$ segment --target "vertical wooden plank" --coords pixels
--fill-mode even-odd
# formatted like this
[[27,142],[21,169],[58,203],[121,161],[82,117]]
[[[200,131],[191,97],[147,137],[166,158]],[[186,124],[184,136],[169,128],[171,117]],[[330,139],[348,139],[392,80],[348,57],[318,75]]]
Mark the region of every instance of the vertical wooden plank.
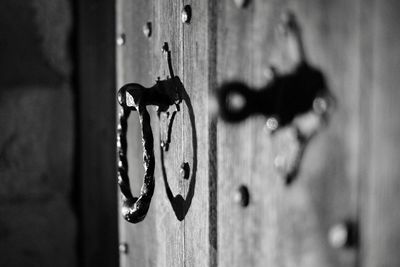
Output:
[[[285,63],[282,58],[276,57],[276,53],[283,53],[274,29],[279,22],[279,15],[288,8],[293,11],[298,19],[303,32],[306,51],[312,64],[324,71],[330,86],[339,103],[329,126],[311,142],[303,160],[300,175],[293,185],[285,187],[282,179],[273,167],[275,140],[267,135],[263,130],[264,118],[257,117],[235,126],[229,126],[221,123],[218,127],[218,207],[219,213],[218,226],[219,266],[352,266],[356,264],[356,253],[354,249],[334,250],[329,244],[327,238],[330,227],[337,222],[357,219],[357,170],[359,131],[358,98],[359,94],[358,83],[359,68],[358,63],[359,32],[358,23],[358,1],[316,1],[252,1],[246,9],[237,9],[231,1],[222,1],[218,25],[218,48],[217,65],[219,83],[230,79],[243,80],[252,86],[259,86],[267,83],[263,74],[271,59],[281,69]],[[240,184],[247,185],[250,193],[250,205],[246,208],[241,208],[232,198]]]
[[[156,266],[184,266],[184,222],[181,217],[182,207],[180,196],[185,196],[185,180],[181,178],[180,171],[180,167],[183,162],[183,148],[184,144],[183,121],[183,108],[181,103],[181,110],[176,115],[171,128],[171,140],[168,151],[164,151],[164,163],[161,162],[159,135],[158,132],[156,137],[157,151],[155,151],[157,161],[156,165],[157,184],[155,194],[157,194],[155,205],[157,225],[156,229],[158,241],[158,257]],[[158,75],[163,79],[170,75],[169,73],[165,55],[160,52],[165,42],[168,43],[168,47],[171,53],[171,57],[174,74],[178,76],[182,79],[183,75],[183,53],[181,11],[183,7],[181,1],[163,0],[156,0],[154,8],[155,30],[155,37],[153,45],[153,56],[154,62],[152,67],[153,73]],[[153,116],[155,122],[153,128],[160,128],[158,118]],[[167,185],[173,196],[171,199],[166,195]],[[164,178],[162,171],[162,163],[165,170],[166,175]],[[170,115],[176,107],[170,107]],[[159,130],[165,131],[165,128]]]
[[115,1],[88,1],[75,1],[77,8],[77,20],[78,38],[77,42],[78,86],[79,132],[78,149],[79,160],[78,173],[80,178],[81,200],[80,244],[81,254],[81,266],[118,266],[118,260],[117,207],[115,142],[115,51]]
[[[260,258],[256,259],[253,253],[256,249],[255,245],[258,240],[254,240],[253,231],[261,235],[260,228],[250,225],[253,221],[251,215],[256,213],[255,197],[251,186],[252,178],[252,162],[254,153],[252,127],[254,120],[250,120],[234,126],[219,122],[217,127],[218,193],[217,201],[218,209],[218,266],[257,266],[257,260],[265,260]],[[253,60],[252,48],[254,32],[252,27],[255,10],[253,3],[245,9],[236,8],[234,1],[226,1],[219,1],[218,18],[217,23],[218,27],[217,54],[217,80],[218,84],[231,80],[241,80],[253,85]],[[246,185],[250,191],[250,207],[243,208],[233,200],[240,185]],[[264,261],[264,266],[272,265],[273,261]]]
[[365,110],[370,110],[364,117],[369,129],[365,140],[361,145],[369,147],[369,153],[363,155],[363,160],[368,163],[363,165],[367,167],[362,178],[366,180],[363,214],[361,218],[364,226],[362,230],[363,240],[362,252],[363,258],[362,266],[400,266],[398,251],[400,244],[400,233],[399,222],[400,218],[399,195],[400,181],[399,177],[400,169],[399,165],[400,149],[399,145],[400,137],[400,121],[398,117],[400,110],[399,104],[400,94],[398,87],[400,80],[398,73],[399,71],[400,53],[398,48],[400,44],[400,31],[398,27],[399,21],[400,3],[396,1],[372,1],[371,5],[362,5],[370,23],[366,23],[371,27],[365,31],[365,35],[370,34],[372,41],[364,48],[363,52],[370,61],[363,65],[364,74],[363,78],[370,82],[365,89],[371,96],[365,95],[363,105]]
[[[330,120],[328,127],[324,130],[310,143],[304,159],[298,185],[293,187],[288,197],[289,205],[283,217],[294,217],[291,221],[282,228],[281,233],[287,233],[289,229],[294,229],[289,237],[284,236],[288,241],[284,246],[287,254],[292,255],[292,264],[299,261],[306,266],[357,266],[357,247],[339,249],[333,248],[328,239],[329,232],[334,225],[348,221],[358,223],[358,165],[360,136],[361,134],[359,120],[359,99],[360,95],[359,82],[360,61],[359,54],[360,37],[359,20],[360,13],[358,1],[339,1],[329,2],[316,0],[293,3],[289,5],[296,13],[302,27],[306,51],[310,62],[324,72],[329,86],[337,101],[337,106]],[[306,222],[302,226],[298,224],[300,218]]]
[[[155,76],[152,69],[154,31],[149,38],[143,32],[143,28],[149,21],[154,29],[153,10],[154,1],[144,1],[136,0],[132,1],[122,0],[118,0],[116,8],[117,16],[117,41],[119,38],[119,44],[117,47],[117,89],[127,83],[139,83],[147,87],[152,86],[155,81]],[[144,221],[138,224],[132,224],[127,222],[121,217],[121,213],[118,214],[120,230],[120,245],[127,245],[127,252],[120,251],[120,266],[155,266],[156,264],[158,249],[155,245],[157,236],[154,230],[156,224],[154,200],[150,208],[149,213]],[[128,153],[129,175],[133,194],[138,195],[142,185],[144,172],[143,165],[141,134],[137,112],[132,112],[128,122]]]
[[184,196],[186,203],[187,214],[184,220],[184,266],[210,266],[210,224],[216,223],[209,215],[209,206],[216,203],[210,203],[210,190],[216,190],[209,187],[209,179],[213,179],[209,173],[209,152],[210,148],[209,141],[209,125],[208,98],[213,76],[214,64],[210,59],[213,55],[213,43],[209,34],[210,13],[208,1],[192,1],[186,0],[183,4],[191,6],[192,16],[190,23],[183,25],[183,81],[187,94],[182,105],[183,123],[183,161],[188,162],[191,170],[190,178],[184,182]]
[[[215,69],[209,59],[216,50],[209,49],[216,45],[210,34],[209,1],[196,2],[190,1],[185,2],[156,0],[148,2],[119,0],[118,5],[118,33],[125,35],[125,44],[118,49],[118,76],[119,86],[128,82],[138,82],[148,87],[152,85],[157,77],[164,79],[169,75],[165,54],[160,51],[167,42],[172,58],[172,65],[175,75],[179,76],[184,86],[183,101],[171,127],[171,140],[168,151],[163,151],[164,160],[161,161],[159,131],[165,131],[165,124],[161,124],[155,112],[150,108],[152,119],[152,126],[155,142],[156,170],[156,187],[149,213],[144,221],[136,225],[131,225],[121,221],[120,237],[122,242],[128,244],[129,249],[128,254],[121,257],[121,266],[206,266],[210,264],[210,239],[214,238],[209,233],[210,226],[209,205],[210,192],[209,187],[210,180],[209,161],[209,141],[208,96]],[[132,186],[137,194],[143,174],[141,158],[140,136],[137,119],[130,119],[128,135],[128,153]],[[192,12],[190,23],[182,24],[181,13],[185,4],[190,5]],[[146,39],[141,32],[141,28],[147,20],[153,23],[151,39]],[[183,162],[188,163],[190,172],[187,179],[182,178],[180,171]],[[176,107],[171,107],[169,111],[170,117]],[[216,245],[214,240],[214,256]],[[165,178],[162,169],[165,168]],[[212,223],[216,223],[214,218]]]

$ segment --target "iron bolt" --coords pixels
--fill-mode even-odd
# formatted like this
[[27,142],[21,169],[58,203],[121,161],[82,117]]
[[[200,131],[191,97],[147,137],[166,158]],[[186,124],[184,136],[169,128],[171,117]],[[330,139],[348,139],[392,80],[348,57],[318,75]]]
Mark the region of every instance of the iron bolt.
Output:
[[191,18],[192,12],[191,7],[190,5],[186,5],[183,9],[181,13],[181,19],[182,23],[184,23],[189,24],[191,20]]
[[122,46],[124,45],[126,41],[126,37],[124,33],[120,34],[117,38],[116,42],[118,46]]
[[273,131],[277,130],[279,126],[279,122],[277,118],[275,117],[271,117],[267,119],[266,126],[269,131]]
[[271,66],[267,67],[269,68],[264,69],[263,74],[265,78],[269,81],[272,81],[277,75],[277,71],[275,67]]
[[129,247],[127,243],[125,242],[119,244],[119,249],[120,253],[127,254],[129,249]]
[[237,190],[235,193],[233,198],[235,202],[239,204],[243,207],[247,207],[249,205],[250,199],[248,188],[244,185],[241,185]]
[[151,22],[147,22],[143,27],[143,34],[147,37],[149,37],[147,38],[151,37],[152,31],[152,24]]
[[354,225],[348,222],[343,222],[336,224],[331,227],[328,234],[328,238],[330,245],[334,248],[342,248],[349,247],[355,244],[356,240],[356,233]]
[[249,2],[249,0],[234,0],[235,3],[238,8],[242,8],[247,6]]

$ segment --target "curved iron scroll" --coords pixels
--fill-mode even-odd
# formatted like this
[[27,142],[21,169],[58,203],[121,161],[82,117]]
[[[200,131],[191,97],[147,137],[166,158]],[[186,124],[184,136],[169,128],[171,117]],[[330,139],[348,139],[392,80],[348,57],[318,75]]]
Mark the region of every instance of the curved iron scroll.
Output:
[[[335,103],[333,95],[328,88],[326,80],[322,71],[311,65],[307,60],[300,27],[293,13],[287,11],[282,18],[279,30],[283,35],[287,51],[292,67],[284,73],[278,73],[277,69],[273,67],[270,71],[271,76],[267,84],[260,88],[252,88],[248,85],[239,81],[232,81],[224,83],[219,87],[216,93],[216,102],[218,106],[218,114],[225,121],[232,123],[238,123],[254,115],[263,115],[267,119],[265,129],[276,136],[280,136],[277,132],[285,134],[295,140],[285,152],[282,148],[274,160],[274,165],[278,171],[282,173],[287,184],[291,183],[297,175],[302,157],[309,141],[327,122]],[[286,145],[290,139],[286,138]]]

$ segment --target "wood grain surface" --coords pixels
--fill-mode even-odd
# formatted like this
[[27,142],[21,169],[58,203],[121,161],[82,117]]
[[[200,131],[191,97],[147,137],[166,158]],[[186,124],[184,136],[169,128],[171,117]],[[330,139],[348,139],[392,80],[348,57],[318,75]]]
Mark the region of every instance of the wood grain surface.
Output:
[[[148,87],[153,85],[158,76],[162,79],[169,75],[165,57],[160,50],[166,41],[171,52],[173,70],[185,87],[182,102],[171,127],[171,142],[161,161],[159,136],[165,133],[169,118],[163,117],[160,123],[155,110],[150,106],[155,144],[156,166],[156,187],[149,213],[142,223],[133,225],[120,220],[120,242],[128,244],[128,252],[120,254],[121,266],[302,266],[306,267],[399,266],[400,260],[397,250],[400,245],[398,195],[400,170],[397,163],[400,153],[397,143],[400,135],[399,113],[397,92],[400,33],[397,26],[400,5],[396,1],[326,0],[275,1],[251,0],[245,8],[240,8],[231,0],[210,1],[136,0],[117,0],[117,34],[125,34],[125,44],[117,47],[117,87],[130,82],[138,82]],[[323,72],[337,103],[329,123],[309,144],[302,162],[299,175],[292,185],[285,185],[283,177],[273,166],[274,159],[282,148],[280,141],[265,131],[266,118],[255,116],[235,125],[213,120],[209,112],[209,98],[220,84],[227,81],[238,80],[256,88],[268,83],[268,66],[273,63],[281,72],[288,69],[287,51],[277,30],[281,15],[288,10],[294,12],[302,30],[308,62]],[[134,112],[129,121],[128,140],[129,173],[133,190],[137,194],[141,185],[143,173],[139,122]],[[332,226],[349,221],[359,227],[359,239],[354,245],[346,248],[333,248],[328,237]],[[245,185],[249,190],[250,200],[248,207],[242,207],[238,201],[238,188]],[[192,10],[190,24],[181,23],[181,12],[185,5],[190,5]],[[180,167],[185,161],[189,164],[190,173],[186,179],[181,176]],[[142,28],[147,22],[152,22],[151,38],[144,36]],[[169,109],[170,117],[175,107]]]
[[[168,127],[168,122],[176,107],[170,107],[168,119],[164,114],[159,120],[153,107],[147,107],[151,112],[152,126],[155,142],[156,168],[156,187],[149,213],[142,223],[135,225],[120,221],[120,240],[129,246],[128,253],[121,255],[121,266],[207,266],[210,260],[209,228],[209,156],[209,123],[207,110],[210,79],[210,63],[208,2],[190,3],[193,11],[190,24],[182,24],[181,15],[184,4],[177,1],[118,1],[118,32],[125,34],[126,44],[118,48],[118,71],[119,85],[130,82],[137,82],[149,87],[153,85],[158,76],[163,79],[170,75],[165,55],[162,51],[163,43],[168,43],[175,75],[179,77],[184,85],[183,100],[174,118],[171,128],[171,140],[168,151],[164,151],[162,161],[160,151],[160,131],[164,138]],[[137,192],[140,188],[143,174],[141,159],[142,152],[138,120],[130,118],[128,134],[128,152],[132,189]],[[152,33],[150,38],[145,37],[141,28],[147,22],[152,22]],[[181,177],[181,165],[185,162],[189,164],[188,180]]]
[[[328,244],[328,234],[330,227],[343,220],[356,220],[358,186],[356,168],[358,152],[358,105],[358,73],[358,7],[356,1],[252,1],[246,9],[239,9],[229,1],[221,1],[218,16],[218,37],[217,70],[219,83],[232,79],[244,81],[251,86],[258,87],[268,82],[264,72],[272,62],[278,69],[286,70],[285,48],[276,32],[282,13],[291,10],[296,16],[303,33],[306,52],[310,63],[323,71],[339,106],[331,119],[329,126],[310,142],[301,166],[299,177],[292,185],[286,186],[281,176],[273,167],[274,157],[281,148],[264,130],[265,118],[255,116],[238,125],[218,124],[218,262],[220,266],[354,266],[356,259],[355,249],[336,250]],[[235,202],[235,193],[241,184],[247,186],[250,194],[250,205],[244,208]]]
[[399,16],[400,8],[400,3],[396,1],[372,1],[362,4],[364,37],[361,48],[363,59],[361,80],[363,84],[362,107],[362,120],[364,129],[360,146],[363,152],[360,156],[363,184],[361,192],[363,201],[360,206],[361,212],[360,220],[361,226],[361,266],[400,266],[400,260],[398,252],[400,240],[399,222],[400,218],[399,195],[400,181],[399,177],[400,169],[399,165],[400,149],[399,143],[400,137],[400,122],[399,118],[400,110],[399,104],[400,94],[398,87],[400,80],[398,73],[400,69],[400,53],[398,48],[400,44]]

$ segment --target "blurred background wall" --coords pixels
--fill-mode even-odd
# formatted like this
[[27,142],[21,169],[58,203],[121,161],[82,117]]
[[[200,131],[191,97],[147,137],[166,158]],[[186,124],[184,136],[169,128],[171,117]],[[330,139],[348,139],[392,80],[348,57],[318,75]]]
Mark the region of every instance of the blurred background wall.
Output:
[[73,11],[71,1],[67,0],[0,0],[0,184],[0,266],[75,266],[77,261],[77,227],[76,212],[74,208],[74,124],[73,55],[71,45]]

